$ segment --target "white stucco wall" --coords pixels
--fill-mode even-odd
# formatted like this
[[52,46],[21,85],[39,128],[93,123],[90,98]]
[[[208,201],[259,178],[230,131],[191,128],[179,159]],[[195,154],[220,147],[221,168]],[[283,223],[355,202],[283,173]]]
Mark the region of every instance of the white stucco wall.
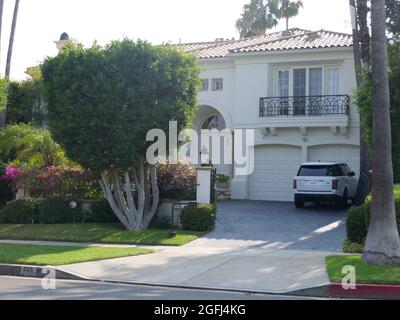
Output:
[[[226,59],[201,61],[202,71],[201,78],[210,80],[210,91],[199,93],[199,101],[201,105],[208,106],[219,112],[224,118],[228,128],[250,128],[255,129],[255,146],[266,145],[288,145],[301,147],[303,161],[309,161],[309,149],[314,146],[333,145],[348,145],[358,149],[359,143],[359,116],[356,108],[352,103],[349,117],[344,115],[309,118],[305,117],[259,118],[259,102],[261,97],[276,96],[276,68],[316,67],[338,66],[340,70],[339,94],[346,94],[352,96],[356,86],[352,48],[341,49],[277,52],[243,56],[239,55]],[[238,199],[246,199],[248,195],[248,177],[236,176],[232,182],[232,197]],[[211,91],[211,82],[212,78],[224,78],[224,89],[220,91]],[[195,128],[204,120],[200,111],[195,124]],[[273,128],[273,133],[266,131],[265,128]]]

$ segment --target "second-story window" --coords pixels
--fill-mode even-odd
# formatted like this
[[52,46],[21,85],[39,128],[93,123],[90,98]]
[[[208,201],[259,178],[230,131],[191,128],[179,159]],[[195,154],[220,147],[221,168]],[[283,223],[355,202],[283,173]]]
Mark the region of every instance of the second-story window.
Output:
[[201,79],[201,87],[200,91],[209,91],[209,79]]
[[212,91],[222,91],[223,89],[223,79],[221,78],[217,78],[219,79],[212,79]]
[[339,93],[339,68],[337,67],[331,67],[327,68],[327,94],[330,95],[338,95]]

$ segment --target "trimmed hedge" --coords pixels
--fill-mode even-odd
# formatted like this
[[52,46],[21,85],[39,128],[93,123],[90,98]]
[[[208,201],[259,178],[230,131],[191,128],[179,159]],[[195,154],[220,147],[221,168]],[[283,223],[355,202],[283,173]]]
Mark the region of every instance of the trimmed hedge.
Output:
[[[349,210],[346,224],[347,232],[347,238],[352,242],[360,243],[364,243],[367,233],[369,226],[370,215],[371,203],[371,198],[369,197],[364,204],[360,206],[354,207]],[[395,196],[395,203],[397,222],[398,227],[400,233],[400,198]]]
[[[10,183],[8,181],[1,179],[0,180],[0,208],[4,207],[8,202],[14,199],[14,193],[12,190]],[[1,176],[1,171],[0,174]]]
[[15,224],[30,224],[35,223],[38,219],[38,204],[37,200],[29,199],[22,200],[15,200],[10,202],[0,210],[0,223]]
[[213,230],[215,226],[217,207],[213,204],[209,205],[200,205],[196,207],[188,206],[184,207],[181,212],[181,216],[180,216],[182,224],[184,230],[193,231],[208,231]]
[[80,223],[119,223],[117,218],[106,200],[100,200],[92,201],[90,211],[83,211],[81,208],[81,203],[77,202],[77,208],[71,210],[70,205],[71,199],[55,197],[42,200],[34,199],[25,199],[10,201],[5,207],[0,210],[0,223],[7,224],[57,224]]
[[84,212],[82,213],[84,222],[87,223],[115,223],[119,222],[119,221],[109,204],[107,200],[103,199],[104,200],[99,200],[92,202],[91,209],[90,207],[90,212]]
[[57,197],[45,199],[39,202],[38,207],[39,208],[38,223],[43,224],[56,224],[80,222],[82,221],[82,213],[80,209],[80,205],[81,204],[77,203],[77,208],[73,209],[70,208],[70,202],[73,200]]

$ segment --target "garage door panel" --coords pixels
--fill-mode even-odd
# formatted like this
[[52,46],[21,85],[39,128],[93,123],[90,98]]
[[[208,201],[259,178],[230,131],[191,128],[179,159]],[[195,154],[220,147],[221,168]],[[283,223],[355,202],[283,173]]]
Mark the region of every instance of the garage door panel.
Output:
[[309,161],[317,161],[340,162],[347,163],[352,171],[356,172],[357,176],[359,173],[360,164],[359,161],[359,147],[354,146],[338,145],[322,145],[309,148]]
[[301,151],[300,147],[286,146],[261,146],[255,148],[255,159],[254,172],[249,179],[249,199],[253,200],[286,201],[291,201],[293,198],[292,181],[297,172],[301,158]]

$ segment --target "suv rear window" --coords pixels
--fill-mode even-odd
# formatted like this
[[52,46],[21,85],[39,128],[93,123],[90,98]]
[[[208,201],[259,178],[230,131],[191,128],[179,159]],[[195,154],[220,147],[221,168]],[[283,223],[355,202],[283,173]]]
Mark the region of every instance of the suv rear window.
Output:
[[343,176],[343,173],[339,165],[308,165],[304,166],[301,166],[297,176],[321,177],[326,176]]

